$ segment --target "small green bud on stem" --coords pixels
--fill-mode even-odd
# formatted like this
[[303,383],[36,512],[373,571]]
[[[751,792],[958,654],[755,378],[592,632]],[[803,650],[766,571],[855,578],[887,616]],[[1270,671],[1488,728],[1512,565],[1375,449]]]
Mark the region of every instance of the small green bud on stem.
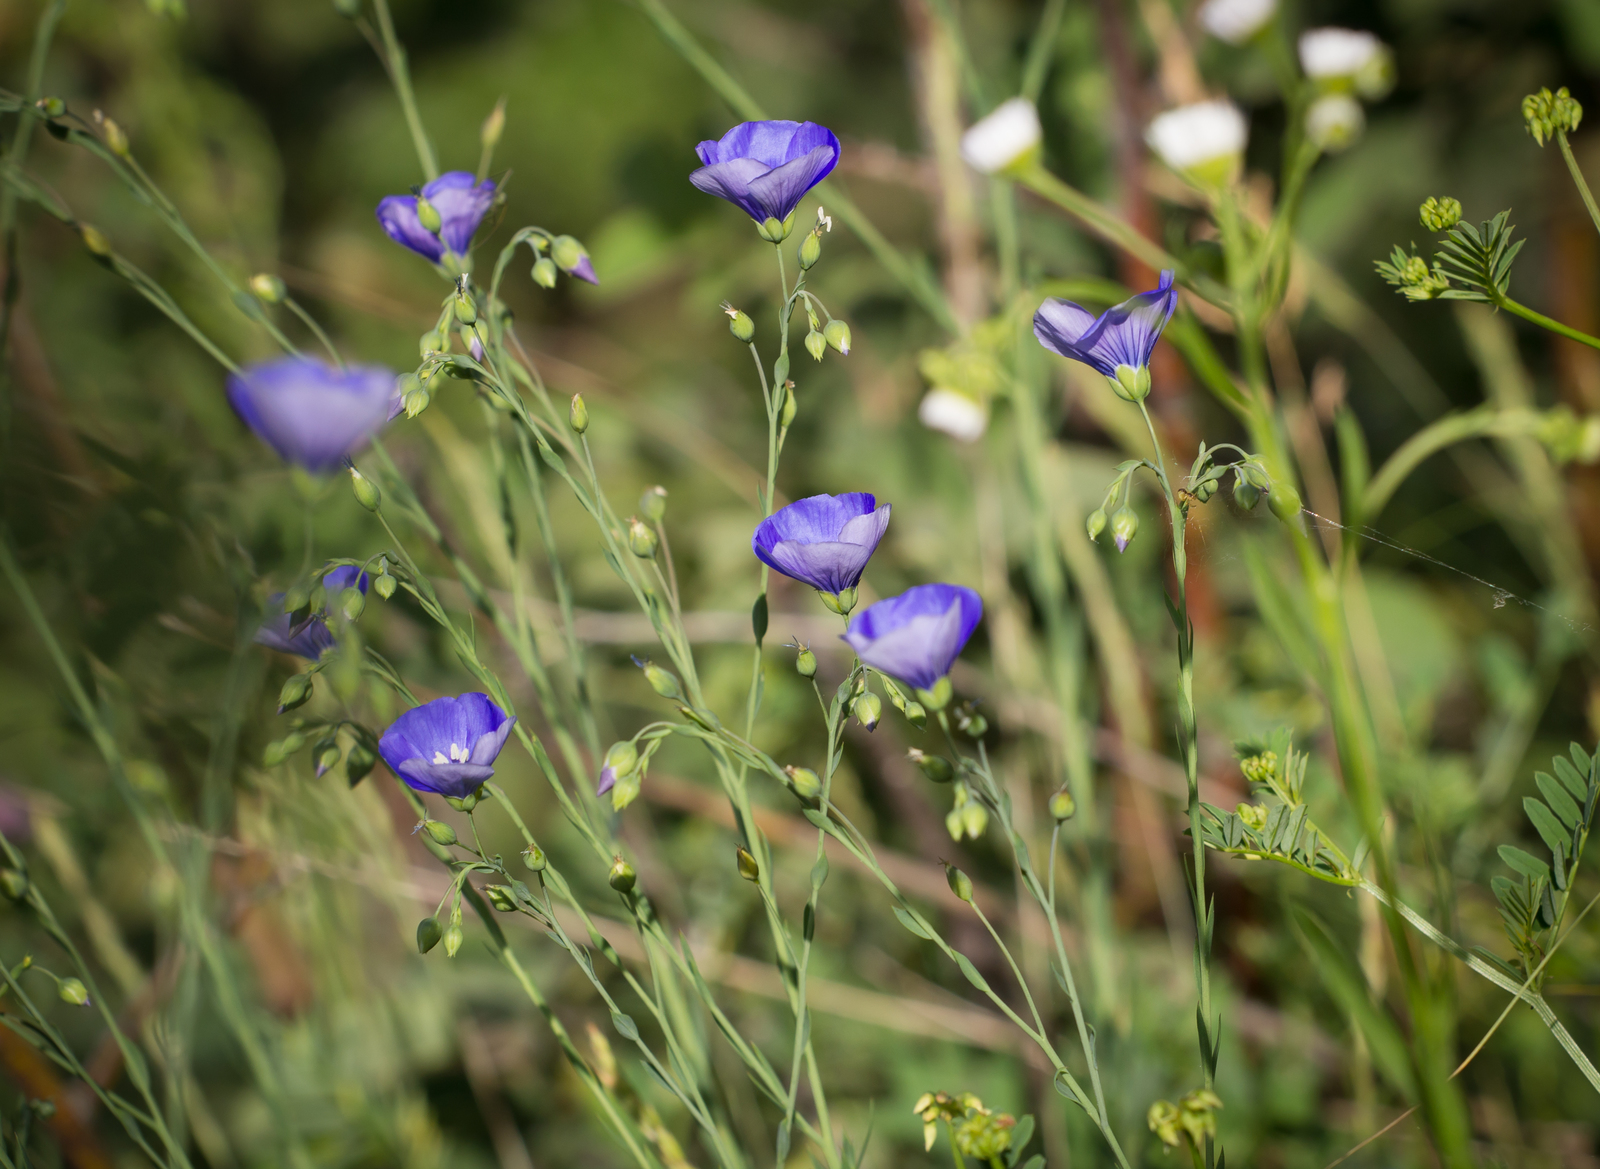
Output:
[[796,671],[804,678],[814,678],[817,672],[818,664],[816,654],[807,646],[800,648],[796,661]]
[[76,977],[69,977],[61,980],[58,985],[58,994],[61,1000],[70,1004],[78,1006],[87,1006],[90,1002],[90,996],[84,983]]
[[299,707],[309,700],[313,692],[312,678],[309,673],[294,674],[286,680],[280,691],[278,709],[279,714]]
[[918,768],[926,779],[941,784],[950,782],[954,774],[952,766],[948,760],[941,756],[928,754],[916,748],[910,748],[907,756]]
[[1448,230],[1460,222],[1462,214],[1462,206],[1456,198],[1446,196],[1441,198],[1429,197],[1419,208],[1419,217],[1422,225],[1435,232]]
[[87,250],[93,255],[101,259],[108,259],[112,253],[111,247],[106,237],[94,226],[87,224],[79,224],[80,236]]
[[820,258],[821,252],[820,234],[815,230],[806,236],[799,249],[798,258],[802,270],[808,270],[814,266]]
[[544,851],[535,843],[530,843],[522,850],[521,854],[524,866],[529,872],[540,873],[547,867],[548,861]]
[[485,154],[492,154],[502,136],[506,120],[506,97],[502,96],[482,124],[480,131],[480,143]]
[[640,511],[643,517],[650,523],[659,523],[663,520],[666,509],[668,492],[663,486],[657,485],[646,489],[640,500]]
[[851,332],[847,323],[840,319],[836,318],[829,321],[822,332],[828,346],[834,349],[842,355],[849,355],[851,348]]
[[27,896],[31,883],[27,875],[20,870],[9,868],[2,868],[0,872],[0,891],[10,900],[20,902]]
[[736,859],[737,869],[740,877],[749,882],[754,883],[758,882],[760,877],[760,869],[756,858],[745,848],[741,846],[736,849]]
[[459,950],[464,940],[463,932],[458,922],[453,921],[444,933],[443,940],[447,957],[453,958]]
[[422,826],[432,840],[442,846],[448,847],[454,845],[458,842],[458,837],[453,827],[446,823],[429,818],[424,821]]
[[553,289],[556,285],[558,278],[558,269],[554,261],[546,256],[541,256],[535,263],[531,270],[531,277],[535,283],[547,289]]
[[258,273],[250,278],[249,285],[251,293],[264,303],[274,305],[282,303],[287,295],[286,286],[280,277],[266,273]]
[[1286,524],[1292,524],[1304,508],[1298,492],[1293,485],[1282,479],[1276,479],[1267,493],[1268,506],[1276,517]]
[[437,235],[441,228],[441,218],[439,212],[427,198],[419,193],[416,198],[416,211],[419,223],[425,231]]
[[804,342],[807,351],[818,363],[822,360],[827,350],[827,343],[823,334],[814,329],[808,332]]
[[349,470],[352,483],[352,490],[358,503],[368,511],[375,512],[379,510],[381,499],[381,493],[376,485],[352,465]]
[[580,393],[574,393],[569,409],[569,424],[574,433],[582,436],[589,427],[590,421],[587,407]]
[[791,380],[786,380],[780,391],[784,395],[780,415],[780,421],[782,428],[787,429],[792,425],[797,413],[797,402],[795,394],[795,383]]
[[856,698],[852,707],[852,712],[860,724],[869,732],[873,732],[881,719],[882,701],[875,693],[868,691]]
[[1090,541],[1097,541],[1099,536],[1104,532],[1108,521],[1106,513],[1103,508],[1097,508],[1086,518],[1086,531]]
[[632,891],[636,885],[637,875],[632,865],[620,856],[615,856],[608,875],[608,882],[613,889],[620,893],[626,894]]
[[946,863],[944,867],[948,885],[954,895],[963,902],[969,903],[973,902],[973,886],[969,877],[957,867]]
[[790,781],[791,789],[801,800],[810,802],[820,794],[822,787],[821,781],[816,772],[808,768],[792,766],[787,766],[784,770]]
[[654,530],[637,517],[630,517],[628,524],[628,546],[635,556],[641,559],[654,559],[657,551],[659,540]]
[[755,328],[752,318],[741,310],[734,307],[728,302],[724,301],[721,306],[722,311],[730,318],[730,332],[740,343],[748,343],[753,339]]
[[1049,811],[1054,820],[1059,824],[1071,819],[1076,813],[1076,803],[1070,791],[1064,786],[1052,794],[1048,802]]

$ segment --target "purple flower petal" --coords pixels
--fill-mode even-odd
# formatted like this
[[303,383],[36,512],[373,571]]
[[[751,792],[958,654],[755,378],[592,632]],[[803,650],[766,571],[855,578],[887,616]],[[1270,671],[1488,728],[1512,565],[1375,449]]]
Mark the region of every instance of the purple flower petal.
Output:
[[442,697],[404,713],[386,730],[379,743],[380,753],[390,768],[412,788],[460,798],[473,792],[494,773],[492,765],[516,721],[483,693],[470,693],[455,697]]
[[600,284],[589,256],[585,253],[573,267],[568,270],[569,274],[597,286]]
[[720,140],[702,142],[695,148],[704,166],[690,175],[690,182],[701,190],[734,203],[760,223],[768,218],[786,219],[806,193],[833,170],[840,155],[840,143],[832,131],[815,123],[772,120],[742,123],[729,130]]
[[423,228],[418,218],[415,196],[386,196],[377,206],[376,215],[381,227],[392,240],[436,263],[442,258],[444,247],[441,238]]
[[[322,615],[314,615],[298,624],[294,623],[290,614],[279,611],[264,621],[254,636],[254,641],[277,651],[316,661],[334,644],[334,638]],[[280,609],[284,594],[279,593],[268,598],[269,609],[276,607]]]
[[874,604],[855,616],[842,639],[851,645],[862,662],[921,689],[931,689],[950,669],[982,618],[982,602],[975,590],[947,584],[928,584],[915,587],[898,596]]
[[441,175],[422,188],[422,193],[440,214],[440,229],[437,235],[426,230],[418,220],[416,196],[389,196],[380,201],[376,213],[383,230],[395,241],[435,263],[440,262],[446,250],[463,256],[469,249],[473,235],[493,202],[496,186],[492,180],[477,181],[471,172],[453,171]]
[[871,493],[848,493],[837,496],[819,495],[794,502],[763,521],[752,536],[752,549],[759,559],[777,571],[831,595],[857,586],[866,566],[885,533],[892,505],[877,506]]
[[597,796],[606,794],[613,788],[617,779],[616,773],[613,767],[606,765],[601,771],[596,792]]
[[1147,367],[1156,342],[1175,310],[1177,299],[1172,270],[1164,270],[1157,289],[1141,293],[1095,317],[1077,304],[1059,299],[1046,299],[1034,316],[1034,333],[1041,345],[1059,355],[1088,364],[1107,377],[1114,377],[1117,367],[1124,364],[1133,368]]
[[396,381],[393,372],[378,366],[351,366],[343,373],[315,358],[289,356],[253,365],[228,378],[227,393],[231,404],[249,427],[284,459],[314,472],[331,471],[367,442],[387,422]]

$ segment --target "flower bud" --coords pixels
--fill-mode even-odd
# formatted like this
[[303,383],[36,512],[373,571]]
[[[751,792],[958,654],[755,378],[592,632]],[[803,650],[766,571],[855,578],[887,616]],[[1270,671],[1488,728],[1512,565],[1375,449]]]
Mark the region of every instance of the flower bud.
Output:
[[608,750],[604,760],[604,767],[611,769],[615,776],[620,777],[632,773],[638,765],[639,757],[636,745],[630,739],[614,743]]
[[1105,530],[1107,523],[1107,517],[1103,508],[1096,508],[1086,519],[1086,531],[1090,541],[1097,541],[1100,534]]
[[263,765],[270,767],[277,766],[301,749],[305,743],[305,735],[299,731],[293,731],[288,735],[269,744],[263,754]]
[[791,789],[802,800],[809,801],[814,799],[820,794],[822,786],[821,781],[815,771],[803,767],[789,766],[784,768],[785,774],[789,777]]
[[497,911],[504,912],[514,912],[517,908],[516,900],[512,897],[509,886],[499,885],[488,885],[483,888],[484,896]]
[[348,751],[345,758],[345,765],[347,781],[353,787],[369,774],[377,762],[377,756],[370,748],[358,741]]
[[827,348],[827,343],[823,334],[813,329],[808,332],[804,342],[806,350],[818,363],[822,360]]
[[313,694],[313,685],[311,676],[308,672],[290,676],[281,687],[277,712],[280,714],[303,705]]
[[444,946],[447,957],[453,958],[459,950],[464,938],[463,931],[458,923],[453,922],[445,931],[443,937]]
[[907,756],[918,768],[926,779],[939,784],[950,782],[954,774],[952,766],[948,760],[941,756],[928,754],[916,748],[910,748]]
[[457,321],[464,326],[470,326],[477,321],[477,311],[473,297],[464,285],[459,285],[452,303],[452,311]]
[[753,883],[759,882],[760,869],[755,857],[745,848],[741,846],[736,849],[736,860],[737,870],[741,878]]
[[34,107],[47,118],[57,118],[66,112],[66,103],[58,97],[52,96],[46,96],[38,99]]
[[569,409],[569,425],[576,434],[583,435],[589,427],[590,422],[587,407],[580,393],[574,393]]
[[547,289],[553,289],[556,285],[558,277],[558,270],[556,264],[548,257],[541,256],[535,263],[531,270],[531,276],[535,283]]
[[1280,478],[1274,481],[1267,494],[1268,507],[1280,521],[1289,524],[1298,517],[1303,507],[1301,499],[1293,485]]
[[84,1006],[89,1005],[90,999],[88,991],[84,983],[76,977],[69,977],[61,980],[58,985],[58,994],[61,1000],[76,1006]]
[[1429,197],[1419,208],[1419,217],[1422,225],[1435,232],[1448,230],[1461,221],[1462,207],[1458,199],[1446,196],[1437,198]]
[[353,493],[358,503],[367,510],[373,512],[378,511],[381,500],[381,494],[377,486],[352,465],[349,469]]
[[980,714],[975,714],[962,722],[961,729],[970,737],[975,740],[980,739],[987,733],[988,725],[986,718]]
[[283,302],[287,294],[284,282],[274,274],[258,273],[250,278],[249,285],[251,293],[264,303],[275,305]]
[[1261,487],[1255,480],[1255,475],[1245,468],[1241,467],[1235,469],[1235,481],[1232,493],[1235,503],[1244,510],[1252,510],[1260,500],[1262,493]]
[[983,805],[974,800],[966,804],[959,812],[962,827],[966,836],[974,840],[981,838],[986,830],[989,819],[989,814]]
[[971,903],[973,899],[973,886],[969,877],[957,867],[946,863],[944,867],[948,885],[954,895],[963,902]]
[[815,677],[818,666],[817,659],[813,651],[807,646],[800,649],[796,661],[796,669],[800,676],[809,679]]
[[396,590],[398,580],[391,574],[385,572],[378,575],[373,582],[373,589],[381,599],[386,600],[390,599]]
[[128,158],[130,154],[130,145],[126,132],[114,121],[107,117],[100,116],[96,118],[100,122],[107,146],[112,153],[122,158]]
[[[551,242],[551,257],[558,268],[565,272],[572,273],[584,265],[588,259],[588,253],[581,243],[571,235],[560,235]],[[590,278],[594,275],[590,269]]]
[[547,867],[548,861],[542,849],[535,843],[529,843],[521,852],[524,867],[529,871],[535,873],[540,873]]
[[96,257],[103,259],[110,257],[112,250],[107,238],[96,228],[88,224],[79,224],[80,236],[87,250]]
[[313,756],[316,766],[315,774],[319,778],[339,762],[342,755],[335,736],[329,735],[317,743],[313,750]]
[[820,235],[814,230],[806,236],[799,249],[798,256],[802,270],[809,270],[820,260],[821,249]]
[[628,544],[634,555],[641,559],[653,559],[656,554],[659,541],[655,531],[637,517],[630,517],[628,524]]
[[0,891],[11,900],[21,902],[26,896],[30,887],[30,881],[27,875],[20,870],[8,868],[0,868]]
[[506,99],[502,97],[484,120],[480,129],[480,144],[485,153],[492,153],[502,136],[506,119]]
[[927,710],[920,702],[910,701],[905,705],[904,714],[908,721],[916,728],[920,730],[926,728],[927,718]]
[[424,820],[423,827],[431,839],[440,845],[447,847],[458,843],[458,837],[453,827],[446,823],[429,818]]
[[783,401],[780,413],[780,423],[785,430],[792,425],[797,413],[797,402],[795,394],[795,383],[791,380],[787,380],[781,389],[783,396]]
[[1111,532],[1118,551],[1123,552],[1134,537],[1138,529],[1138,517],[1130,507],[1124,505],[1112,515],[1110,523]]
[[1236,812],[1242,822],[1249,828],[1258,832],[1265,827],[1268,816],[1268,811],[1265,807],[1242,802],[1237,805]]
[[635,887],[637,876],[633,866],[620,856],[616,856],[608,874],[608,882],[612,888],[620,893],[628,893]]
[[1069,789],[1064,786],[1051,795],[1048,802],[1048,807],[1051,815],[1057,823],[1063,823],[1073,817],[1076,811],[1076,803]]
[[722,308],[730,319],[729,329],[732,335],[739,341],[743,343],[748,343],[753,339],[755,328],[754,322],[750,316],[741,310],[735,308],[727,302],[723,302]]
[[875,694],[869,691],[862,694],[853,703],[852,712],[860,724],[869,732],[874,731],[881,718],[882,704],[881,699]]
[[657,485],[646,489],[640,500],[640,511],[644,518],[651,523],[660,523],[664,517],[666,509],[668,492],[663,486]]
[[842,355],[848,355],[851,349],[851,332],[847,323],[840,319],[834,318],[828,322],[823,331],[823,335],[827,344]]
[[1576,131],[1582,117],[1582,106],[1568,94],[1567,87],[1561,87],[1553,95],[1547,87],[1524,98],[1522,108],[1527,128],[1541,147],[1559,131],[1569,133]]
[[416,201],[416,210],[418,221],[425,231],[437,235],[441,228],[441,218],[438,211],[425,196],[418,194]]

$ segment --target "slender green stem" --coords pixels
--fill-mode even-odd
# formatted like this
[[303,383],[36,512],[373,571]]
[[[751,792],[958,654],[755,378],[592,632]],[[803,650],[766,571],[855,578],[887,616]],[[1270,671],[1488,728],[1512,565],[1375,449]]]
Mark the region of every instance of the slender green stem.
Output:
[[387,0],[372,0],[385,54],[385,64],[403,111],[418,159],[426,178],[430,182],[438,177],[439,171],[433,147],[424,128],[417,108],[410,78],[406,51],[398,40]]
[[1401,484],[1428,458],[1454,444],[1478,437],[1492,436],[1501,438],[1537,434],[1546,422],[1541,412],[1523,409],[1501,409],[1491,406],[1484,406],[1473,410],[1440,418],[1413,434],[1394,452],[1373,477],[1362,495],[1359,516],[1347,517],[1352,524],[1369,523],[1377,519]]
[[342,374],[346,369],[345,362],[329,336],[311,314],[292,297],[286,297],[284,302],[291,312],[303,322],[323,346],[338,369]]
[[1569,143],[1566,130],[1557,128],[1556,138],[1563,157],[1586,207],[1597,230],[1600,230],[1600,209],[1578,165]]
[[1531,309],[1504,295],[1498,295],[1493,299],[1496,305],[1537,325],[1559,335],[1600,350],[1600,338],[1573,328]]

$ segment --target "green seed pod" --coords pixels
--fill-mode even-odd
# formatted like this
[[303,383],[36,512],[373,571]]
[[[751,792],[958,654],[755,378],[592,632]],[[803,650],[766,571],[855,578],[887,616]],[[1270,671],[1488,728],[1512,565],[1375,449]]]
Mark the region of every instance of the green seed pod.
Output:
[[917,729],[925,729],[927,721],[927,711],[921,702],[911,701],[905,704],[904,713],[908,721]]
[[380,508],[381,494],[376,484],[366,477],[353,466],[349,469],[352,485],[352,490],[358,503],[368,511],[375,512]]
[[823,334],[813,329],[807,335],[804,342],[806,350],[816,361],[820,362],[827,351],[827,343]]
[[792,791],[801,799],[807,801],[813,800],[820,794],[822,787],[821,781],[816,772],[808,768],[792,766],[788,766],[784,770],[790,781]]
[[345,618],[352,622],[358,620],[364,610],[365,604],[365,596],[358,587],[350,587],[341,591],[339,601],[340,609]]
[[404,411],[407,419],[414,419],[427,409],[431,401],[431,393],[419,383],[416,388],[404,394],[402,401]]
[[1238,469],[1235,473],[1235,479],[1232,493],[1235,503],[1242,509],[1248,511],[1253,509],[1260,500],[1262,493],[1261,489],[1244,470]]
[[277,713],[281,714],[299,707],[309,700],[313,693],[312,677],[308,672],[290,676],[286,681],[280,691]]
[[453,958],[459,950],[464,938],[463,931],[458,923],[454,922],[445,930],[443,937],[444,947],[448,958]]
[[516,900],[512,897],[509,887],[501,885],[487,885],[483,890],[485,897],[496,910],[502,912],[514,912],[517,908]]
[[282,303],[286,297],[287,291],[284,282],[274,274],[258,273],[249,279],[249,288],[251,293],[264,303],[274,305]]
[[569,425],[576,434],[583,435],[589,427],[590,422],[589,415],[586,405],[580,393],[574,393],[569,409]]
[[90,1002],[90,996],[84,983],[76,977],[70,977],[60,980],[58,986],[58,994],[62,1001],[77,1006],[87,1006]]
[[989,820],[989,814],[983,805],[974,800],[965,805],[959,812],[962,827],[967,838],[975,840],[981,838],[986,830]]
[[306,737],[302,732],[297,730],[269,745],[263,755],[263,764],[270,767],[277,766],[296,753],[305,745]]
[[61,98],[54,96],[46,96],[38,99],[34,107],[47,118],[57,118],[66,112],[66,104]]
[[1125,505],[1113,513],[1110,522],[1110,529],[1118,551],[1123,552],[1137,533],[1139,523],[1137,515],[1130,507]]
[[758,882],[760,877],[760,869],[757,860],[748,850],[741,846],[736,849],[736,860],[737,870],[741,878],[752,883]]
[[754,322],[750,316],[741,310],[731,310],[730,314],[730,332],[739,342],[748,343],[753,339],[755,328]]
[[27,875],[22,871],[8,867],[0,869],[0,891],[11,900],[20,902],[26,897],[31,884]]
[[908,752],[908,757],[930,781],[941,784],[950,782],[954,774],[953,768],[949,761],[941,756],[928,754],[912,747]]
[[554,261],[547,257],[540,257],[531,268],[531,276],[535,283],[547,289],[553,289],[556,285],[558,278],[558,269]]
[[980,739],[987,733],[988,725],[986,718],[980,714],[975,714],[965,722],[962,728],[967,735],[975,740]]
[[944,866],[948,884],[953,894],[963,902],[971,903],[973,899],[973,886],[969,877],[958,868],[947,863]]
[[813,651],[808,647],[802,647],[797,655],[796,664],[797,671],[802,677],[810,679],[815,677],[818,666],[817,659]]
[[622,856],[616,856],[608,873],[608,882],[613,889],[624,894],[631,892],[636,885],[637,875],[633,867]]
[[316,774],[319,778],[339,762],[343,754],[338,745],[337,738],[330,734],[316,744],[313,750],[313,756],[316,766]]
[[1293,485],[1282,479],[1274,481],[1267,494],[1268,507],[1278,519],[1286,524],[1291,524],[1300,514],[1303,508],[1301,498]]
[[381,599],[386,600],[390,599],[396,590],[397,584],[396,578],[391,574],[384,572],[377,576],[373,583],[374,590]]
[[640,500],[640,511],[643,517],[652,524],[661,522],[665,514],[667,503],[667,491],[663,486],[657,485],[646,489]]
[[1090,541],[1097,541],[1099,536],[1105,530],[1108,521],[1107,516],[1103,508],[1096,508],[1086,519],[1086,531]]
[[442,223],[439,212],[426,197],[419,194],[416,199],[416,212],[419,223],[425,231],[435,235],[439,233]]
[[1050,814],[1057,823],[1063,823],[1073,817],[1076,811],[1076,803],[1071,793],[1065,786],[1052,794],[1048,803]]
[[797,402],[795,392],[795,385],[793,381],[786,381],[782,388],[783,396],[783,401],[780,413],[780,423],[785,430],[792,425],[797,413]]
[[847,323],[840,319],[836,318],[829,321],[823,331],[826,343],[842,355],[849,355],[851,348],[851,332]]
[[98,258],[105,259],[110,257],[112,250],[107,238],[96,228],[88,224],[79,224],[80,236],[87,250]]
[[540,873],[547,867],[548,861],[542,849],[535,843],[529,843],[521,852],[523,863],[527,870],[534,873]]
[[115,122],[109,118],[100,118],[101,126],[108,147],[117,157],[126,158],[130,156],[130,144],[126,132]]
[[423,826],[430,838],[441,846],[451,846],[457,843],[458,835],[450,824],[431,819],[425,819]]
[[820,258],[821,252],[821,242],[819,232],[813,231],[807,235],[800,246],[798,256],[800,265],[803,270],[808,270],[814,266]]
[[628,523],[628,546],[635,556],[641,559],[653,559],[656,554],[659,541],[655,531],[636,517],[631,517]]
[[646,680],[659,696],[682,700],[682,695],[678,680],[673,673],[647,660],[642,667]]
[[874,730],[881,719],[882,705],[881,699],[875,693],[867,692],[859,696],[853,703],[852,712],[860,724],[870,732]]

